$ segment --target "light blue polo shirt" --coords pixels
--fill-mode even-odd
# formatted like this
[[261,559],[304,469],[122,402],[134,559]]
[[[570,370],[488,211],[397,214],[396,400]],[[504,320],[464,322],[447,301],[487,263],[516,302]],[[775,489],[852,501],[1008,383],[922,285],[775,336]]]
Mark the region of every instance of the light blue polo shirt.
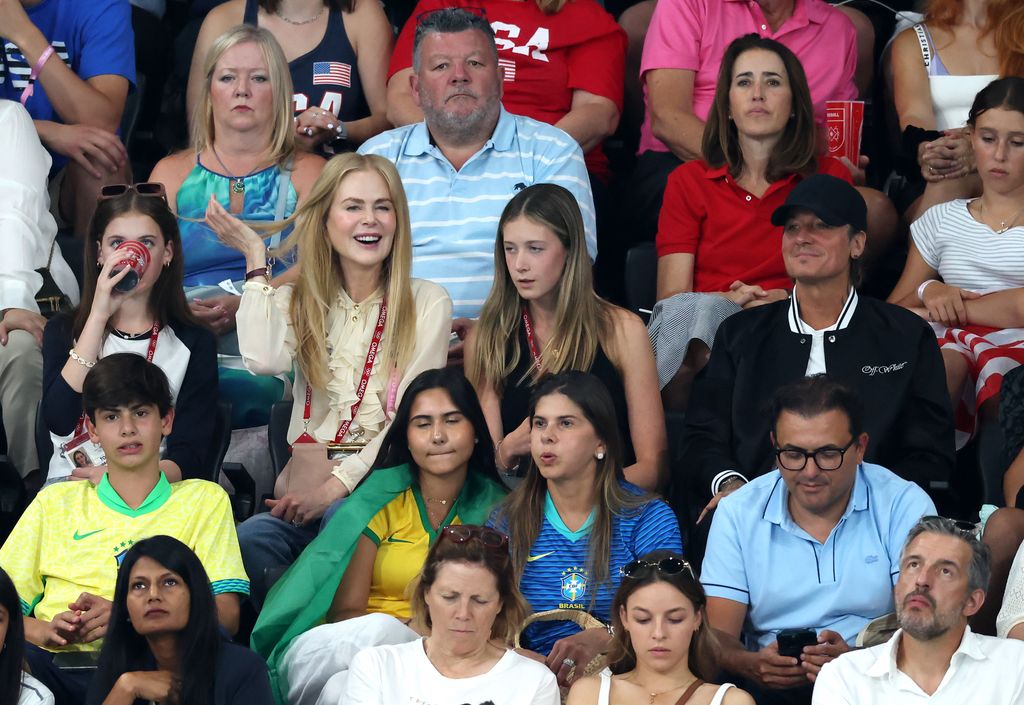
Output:
[[550,125],[509,113],[502,108],[493,136],[458,172],[433,143],[424,121],[388,131],[366,141],[358,152],[383,156],[396,164],[407,195],[413,234],[413,276],[430,280],[446,288],[453,302],[453,316],[476,318],[492,284],[494,268],[494,245],[498,222],[505,205],[519,190],[536,183],[552,183],[565,187],[575,196],[583,216],[589,254],[593,260],[597,254],[595,212],[589,179],[580,146],[567,133]]
[[823,545],[794,523],[788,509],[788,491],[778,469],[759,477],[722,500],[715,512],[700,577],[708,596],[725,598],[749,605],[743,631],[747,648],[762,648],[775,641],[777,632],[786,628],[829,629],[839,633],[850,644],[868,621],[894,610],[892,589],[898,576],[901,551],[908,532],[921,516],[935,513],[934,503],[917,484],[904,480],[881,466],[863,462],[858,468],[853,491],[844,514]]

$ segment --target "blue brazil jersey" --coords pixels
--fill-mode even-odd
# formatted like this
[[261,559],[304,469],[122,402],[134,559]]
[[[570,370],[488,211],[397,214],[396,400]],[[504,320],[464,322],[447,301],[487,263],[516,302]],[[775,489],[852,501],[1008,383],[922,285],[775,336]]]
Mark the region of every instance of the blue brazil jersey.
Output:
[[[621,579],[619,571],[625,564],[656,548],[682,552],[682,541],[676,517],[663,501],[653,500],[613,520],[609,562],[609,580],[596,586],[587,569],[590,531],[594,516],[593,512],[579,531],[568,531],[548,495],[540,532],[529,554],[519,588],[534,612],[556,609],[575,609],[587,611],[605,623],[609,623],[612,601]],[[530,626],[523,635],[523,646],[547,655],[556,641],[580,630],[573,622],[539,622]],[[641,489],[625,483],[626,489],[641,495]],[[496,528],[505,529],[494,517],[491,522]]]

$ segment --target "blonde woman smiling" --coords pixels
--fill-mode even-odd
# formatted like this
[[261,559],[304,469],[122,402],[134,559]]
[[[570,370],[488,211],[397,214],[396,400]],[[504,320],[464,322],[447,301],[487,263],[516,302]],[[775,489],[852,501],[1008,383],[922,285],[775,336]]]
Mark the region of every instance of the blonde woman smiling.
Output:
[[287,437],[293,448],[292,459],[277,481],[270,513],[254,516],[239,527],[240,544],[257,600],[265,594],[264,569],[289,564],[317,533],[328,506],[351,493],[376,458],[389,415],[407,385],[420,371],[445,365],[452,304],[443,288],[427,281],[410,279],[411,233],[406,198],[394,165],[381,157],[344,154],[330,161],[294,218],[295,230],[285,243],[286,252],[297,248],[302,277],[295,284],[275,288],[268,283],[267,251],[262,238],[211,199],[207,220],[224,242],[245,254],[247,271],[238,318],[239,346],[245,366],[255,374],[279,374],[295,368],[294,405]]

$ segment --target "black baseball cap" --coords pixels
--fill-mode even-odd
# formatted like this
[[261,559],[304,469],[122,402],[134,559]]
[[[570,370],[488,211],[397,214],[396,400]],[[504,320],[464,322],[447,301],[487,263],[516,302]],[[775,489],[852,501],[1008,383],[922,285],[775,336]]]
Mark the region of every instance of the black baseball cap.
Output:
[[803,180],[795,186],[783,204],[772,213],[771,223],[776,226],[784,226],[795,210],[809,210],[825,223],[832,227],[848,225],[859,231],[866,231],[867,209],[864,199],[853,185],[837,177],[825,174],[815,174]]

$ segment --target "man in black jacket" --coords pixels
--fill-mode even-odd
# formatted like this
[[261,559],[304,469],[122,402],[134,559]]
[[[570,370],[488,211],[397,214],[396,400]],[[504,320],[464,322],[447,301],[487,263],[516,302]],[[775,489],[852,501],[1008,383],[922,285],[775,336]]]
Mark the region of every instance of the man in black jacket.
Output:
[[856,389],[865,403],[865,429],[872,440],[864,460],[880,464],[931,493],[946,487],[954,466],[954,426],[941,357],[932,328],[910,311],[873,299],[858,297],[855,289],[866,238],[866,206],[856,190],[838,178],[817,174],[801,182],[772,217],[772,224],[783,226],[783,257],[795,285],[790,299],[739,312],[725,321],[718,330],[709,363],[696,381],[686,418],[684,477],[675,478],[677,486],[688,486],[695,503],[707,504],[700,517],[713,510],[720,498],[774,467],[769,438],[768,404],[775,390],[806,375],[823,373]]

